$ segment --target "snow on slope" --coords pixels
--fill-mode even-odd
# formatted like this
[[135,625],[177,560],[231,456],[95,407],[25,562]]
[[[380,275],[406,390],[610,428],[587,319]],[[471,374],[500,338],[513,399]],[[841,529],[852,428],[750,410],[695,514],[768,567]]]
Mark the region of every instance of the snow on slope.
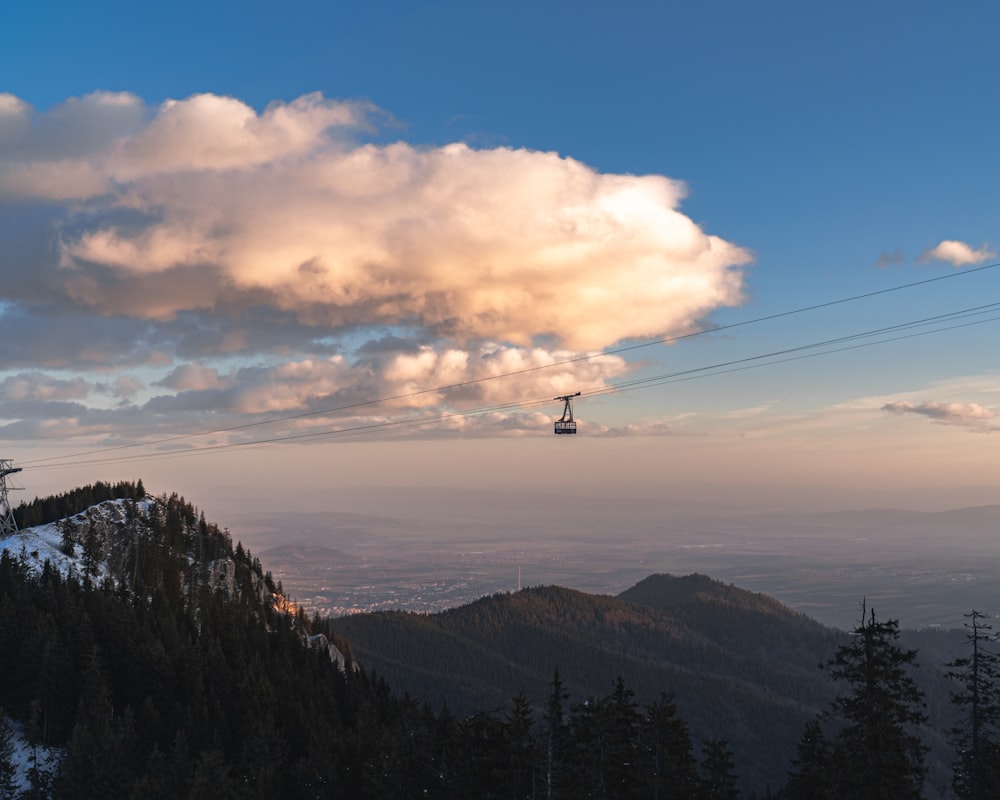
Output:
[[25,736],[24,726],[8,717],[5,722],[9,727],[13,747],[12,762],[14,769],[14,797],[18,797],[23,793],[27,793],[31,787],[31,772],[34,768],[43,775],[54,775],[64,752],[61,748],[41,746],[33,747]]
[[66,555],[60,548],[62,536],[55,522],[25,529],[13,535],[0,539],[0,551],[7,549],[12,557],[19,558],[23,556],[30,570],[35,573],[40,572],[46,559],[63,575],[73,572],[77,574],[82,574],[82,549],[77,545],[73,556]]
[[[70,574],[83,575],[83,546],[75,544],[72,555],[63,552],[61,525],[71,524],[78,529],[94,525],[104,528],[111,526],[120,527],[126,519],[126,504],[133,501],[121,500],[110,500],[94,505],[82,512],[60,521],[23,529],[15,534],[0,539],[0,553],[5,549],[15,558],[23,558],[29,570],[38,574],[46,561],[64,577]],[[108,565],[100,562],[95,572],[94,579],[98,584],[109,574]],[[156,501],[148,497],[136,504],[140,511],[147,515]]]

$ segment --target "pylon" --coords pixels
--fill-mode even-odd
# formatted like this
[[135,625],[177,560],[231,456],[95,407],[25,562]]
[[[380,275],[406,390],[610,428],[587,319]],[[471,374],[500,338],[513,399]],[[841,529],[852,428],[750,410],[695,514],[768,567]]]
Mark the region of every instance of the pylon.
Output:
[[7,476],[21,472],[21,468],[14,468],[12,459],[0,459],[0,536],[11,536],[19,531],[9,501],[8,490],[18,490],[22,487],[8,485]]

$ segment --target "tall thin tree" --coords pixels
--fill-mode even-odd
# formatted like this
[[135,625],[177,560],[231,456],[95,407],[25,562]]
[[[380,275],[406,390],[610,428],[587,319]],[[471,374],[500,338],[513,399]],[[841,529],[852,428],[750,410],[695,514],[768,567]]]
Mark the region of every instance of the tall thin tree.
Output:
[[1000,700],[1000,657],[993,648],[996,639],[989,624],[984,622],[985,615],[973,609],[966,617],[966,642],[970,649],[969,655],[949,663],[949,675],[959,681],[962,690],[951,693],[951,702],[960,708],[962,715],[961,721],[952,732],[957,754],[953,767],[953,786],[956,796],[962,800],[983,800],[1000,797]]

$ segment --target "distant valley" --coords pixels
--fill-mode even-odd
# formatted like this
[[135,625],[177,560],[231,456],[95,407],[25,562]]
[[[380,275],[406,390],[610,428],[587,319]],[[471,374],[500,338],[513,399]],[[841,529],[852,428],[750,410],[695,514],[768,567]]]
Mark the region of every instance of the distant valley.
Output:
[[934,513],[892,510],[870,510],[804,514],[719,514],[705,509],[681,512],[651,501],[604,503],[598,499],[521,497],[504,508],[501,497],[482,493],[464,506],[430,492],[406,516],[357,502],[358,511],[307,513],[237,513],[229,516],[236,535],[250,546],[294,598],[309,610],[328,616],[390,608],[429,612],[454,607],[493,593],[517,589],[519,569],[522,586],[560,585],[592,593],[616,594],[650,574],[701,572],[744,588],[765,593],[823,623],[846,630],[854,626],[863,597],[887,616],[899,618],[903,627],[960,627],[965,613],[973,607],[995,616],[1000,610],[995,588],[1000,576],[1000,505]]

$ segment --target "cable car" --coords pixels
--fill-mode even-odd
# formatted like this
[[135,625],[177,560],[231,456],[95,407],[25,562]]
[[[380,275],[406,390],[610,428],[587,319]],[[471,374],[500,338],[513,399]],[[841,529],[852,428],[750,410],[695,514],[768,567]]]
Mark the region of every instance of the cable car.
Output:
[[573,416],[571,398],[581,395],[579,391],[574,394],[556,397],[555,400],[560,400],[564,401],[564,407],[562,417],[554,423],[554,434],[577,434],[577,426]]

